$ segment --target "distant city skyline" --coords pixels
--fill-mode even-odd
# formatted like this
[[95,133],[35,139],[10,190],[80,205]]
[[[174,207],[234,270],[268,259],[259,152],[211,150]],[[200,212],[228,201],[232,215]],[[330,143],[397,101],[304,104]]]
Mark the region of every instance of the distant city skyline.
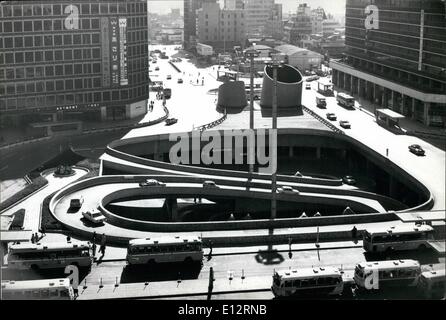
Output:
[[[274,2],[283,4],[283,13],[296,12],[298,5],[302,3],[306,3],[312,8],[322,7],[326,11],[336,15],[345,14],[345,6],[346,0],[277,0]],[[179,8],[183,14],[183,0],[148,0],[148,8],[149,12],[163,14],[169,13],[172,8]],[[217,0],[222,4],[224,0]]]

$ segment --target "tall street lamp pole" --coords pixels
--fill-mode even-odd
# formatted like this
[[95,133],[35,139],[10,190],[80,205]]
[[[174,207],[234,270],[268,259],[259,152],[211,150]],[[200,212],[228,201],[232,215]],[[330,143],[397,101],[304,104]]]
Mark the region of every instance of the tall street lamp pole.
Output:
[[[258,51],[254,49],[250,49],[245,52],[245,54],[249,59],[250,57],[250,130],[254,131],[254,76],[254,58],[258,56],[259,52]],[[249,170],[249,172],[250,176],[253,172],[254,162],[253,164],[254,155],[250,155]]]
[[271,215],[271,219],[275,219],[277,214],[277,203],[276,199],[277,193],[277,74],[278,68],[282,67],[283,61],[280,54],[272,56],[273,60],[270,66],[273,70],[273,79],[272,106],[272,144],[271,148],[272,154],[272,187]]

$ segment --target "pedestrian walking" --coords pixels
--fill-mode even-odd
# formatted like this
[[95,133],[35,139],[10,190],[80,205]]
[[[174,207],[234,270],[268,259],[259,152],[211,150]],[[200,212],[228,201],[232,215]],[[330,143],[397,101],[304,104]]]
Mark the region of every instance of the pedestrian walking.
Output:
[[93,259],[96,255],[96,251],[97,247],[95,243],[93,242],[92,248],[93,254]]
[[92,237],[92,243],[95,243],[96,241],[96,231],[94,231]]
[[34,245],[35,241],[35,234],[33,233],[31,237],[31,243],[33,243]]
[[353,241],[354,240],[358,239],[357,238],[357,230],[356,226],[354,226],[351,231]]
[[209,242],[209,247],[210,251],[209,252],[209,256],[212,256],[213,248],[213,242],[211,239]]
[[69,242],[71,241],[71,237],[69,235],[66,237],[66,241]]
[[101,255],[103,256],[105,255],[106,243],[106,239],[105,232],[102,236],[100,248]]

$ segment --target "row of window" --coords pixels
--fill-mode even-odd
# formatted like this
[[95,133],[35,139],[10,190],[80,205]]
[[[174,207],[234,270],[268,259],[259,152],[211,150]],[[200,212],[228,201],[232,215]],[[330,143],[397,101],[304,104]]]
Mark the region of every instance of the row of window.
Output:
[[[98,88],[102,87],[102,77],[88,77],[90,78],[59,79],[43,81],[33,81],[10,83],[0,83],[0,95],[7,95],[26,94],[47,92],[60,91],[65,91],[87,89]],[[140,72],[129,76],[129,80],[132,85],[149,81],[147,73]],[[85,67],[92,67],[88,63]],[[88,68],[87,72],[92,70]],[[72,67],[68,65],[64,67]]]
[[86,34],[77,34],[73,35],[69,34],[61,35],[63,34],[51,35],[40,35],[28,36],[6,37],[0,38],[0,48],[22,48],[41,47],[46,46],[50,47],[59,46],[83,45],[98,44],[100,43],[99,33]]
[[[34,32],[49,31],[62,31],[67,30],[65,26],[65,19],[48,19],[46,20],[35,20],[13,21],[8,21],[0,22],[0,32],[9,33]],[[91,19],[79,19],[79,30],[98,30],[100,26],[100,22],[99,18],[95,18]],[[129,29],[134,28],[147,27],[147,19],[144,17],[133,17],[127,19]],[[73,30],[68,30],[71,32]]]
[[57,94],[59,95],[43,94],[38,96],[13,98],[0,98],[0,110],[10,110],[30,108],[52,107],[76,104],[86,104],[95,102],[97,103],[104,102],[139,99],[140,98],[148,98],[149,91],[148,86],[140,86],[134,88],[122,90],[100,91],[83,93],[69,94]]
[[284,281],[284,287],[302,288],[320,286],[326,286],[335,285],[341,282],[343,280],[340,278],[326,277],[318,277],[320,278],[302,279],[292,280],[288,280]]
[[[78,49],[74,49],[38,51],[25,51],[0,53],[0,65],[4,65],[28,63],[54,62],[61,61],[79,60],[88,59],[101,59],[101,52],[100,48],[94,48]],[[147,47],[143,45],[137,45],[127,47],[127,57],[146,55],[148,51]]]
[[95,3],[73,4],[68,5],[54,4],[31,4],[19,5],[6,5],[0,6],[0,17],[17,17],[38,16],[65,15],[66,8],[72,5],[76,6],[80,14],[84,15],[93,14],[91,15],[103,14],[126,13],[147,13],[147,3],[141,2],[134,2],[130,3],[120,2],[114,2],[112,3],[103,3],[99,4]]
[[[82,35],[49,35],[41,36],[9,37],[0,38],[0,49],[38,48],[43,47],[65,46],[65,47],[73,45],[81,46],[90,45],[99,45],[99,34],[84,34]],[[128,47],[128,56],[138,55],[143,54],[148,52],[147,46],[141,45],[140,36],[147,36],[147,33],[142,31],[129,32],[131,40],[127,43]],[[67,49],[63,51],[65,52],[71,51],[71,49]],[[130,45],[133,43],[137,43],[139,45]],[[62,51],[63,50],[54,50],[54,52]],[[77,51],[82,49],[73,49]],[[136,37],[137,41],[133,41]],[[40,49],[39,52],[43,52]]]

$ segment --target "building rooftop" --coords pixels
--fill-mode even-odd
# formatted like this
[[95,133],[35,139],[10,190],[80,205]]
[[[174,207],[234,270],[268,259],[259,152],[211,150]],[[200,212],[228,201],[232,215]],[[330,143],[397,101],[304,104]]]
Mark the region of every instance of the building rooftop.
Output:
[[282,45],[275,47],[275,50],[277,50],[287,55],[293,55],[293,54],[301,52],[302,53],[310,53],[314,55],[318,55],[321,56],[319,53],[315,52],[302,48],[292,45],[286,44],[284,45]]

